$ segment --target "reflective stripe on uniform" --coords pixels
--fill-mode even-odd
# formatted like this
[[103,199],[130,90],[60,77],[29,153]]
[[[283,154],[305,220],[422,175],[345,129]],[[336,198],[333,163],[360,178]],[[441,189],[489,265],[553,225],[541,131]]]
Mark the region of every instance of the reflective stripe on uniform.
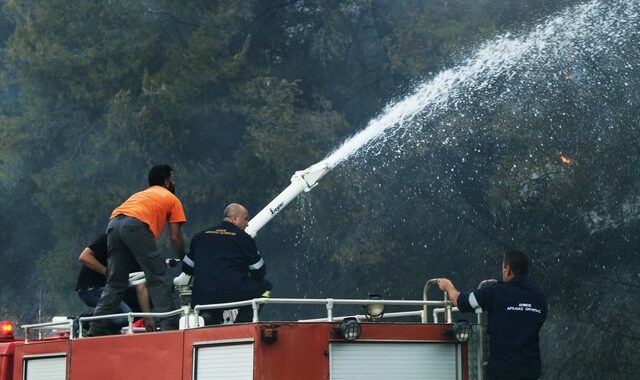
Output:
[[182,258],[183,263],[187,265],[192,268],[196,267],[195,266],[195,264],[188,256],[184,256],[183,260]]
[[483,311],[476,298],[473,292],[469,294],[469,302],[470,306],[474,309],[477,314],[482,313]]
[[261,257],[260,260],[257,262],[249,266],[249,269],[252,270],[257,270],[261,268],[264,265],[264,261]]

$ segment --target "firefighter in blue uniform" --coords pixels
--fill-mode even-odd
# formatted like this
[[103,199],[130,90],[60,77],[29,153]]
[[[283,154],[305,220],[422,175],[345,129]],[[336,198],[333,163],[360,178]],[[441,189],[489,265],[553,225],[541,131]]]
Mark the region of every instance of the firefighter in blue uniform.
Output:
[[527,280],[528,266],[528,257],[523,253],[515,250],[505,253],[502,265],[502,281],[468,293],[458,291],[450,280],[443,278],[438,280],[438,285],[441,290],[447,292],[453,304],[458,306],[460,311],[480,313],[484,311],[488,313],[488,333],[490,337],[490,355],[486,371],[489,380],[536,379],[541,375],[541,363],[539,347],[539,332],[546,318],[547,312],[547,304],[543,292]]
[[[265,279],[266,267],[253,238],[244,231],[249,221],[249,214],[246,208],[233,202],[225,208],[222,223],[202,231],[193,237],[190,246],[189,252],[183,261],[182,271],[193,276],[192,306],[206,304],[233,302],[268,296],[272,285]],[[252,306],[239,307],[235,322],[252,322]],[[206,324],[222,323],[222,310],[211,310],[203,313]]]

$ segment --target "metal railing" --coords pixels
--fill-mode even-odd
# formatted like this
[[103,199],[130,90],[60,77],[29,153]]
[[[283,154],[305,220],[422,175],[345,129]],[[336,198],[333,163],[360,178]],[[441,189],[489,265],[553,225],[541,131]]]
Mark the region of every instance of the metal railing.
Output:
[[[77,338],[83,338],[83,323],[98,320],[114,320],[120,318],[126,318],[128,322],[124,329],[126,334],[134,334],[133,322],[135,318],[141,317],[146,318],[152,317],[163,318],[178,316],[183,316],[181,328],[192,328],[201,327],[200,314],[203,310],[232,309],[244,306],[251,306],[253,313],[252,322],[259,322],[259,310],[261,305],[270,304],[311,305],[324,305],[326,309],[326,317],[319,318],[298,320],[297,322],[340,322],[346,318],[355,318],[360,321],[369,320],[370,316],[363,314],[344,316],[334,316],[334,308],[338,305],[359,305],[366,306],[374,303],[389,306],[421,306],[422,310],[415,310],[384,313],[384,319],[410,317],[419,317],[422,323],[429,323],[429,307],[433,307],[432,314],[433,323],[440,323],[439,315],[444,314],[444,323],[453,323],[453,312],[459,312],[445,292],[442,301],[428,300],[429,291],[437,283],[437,279],[431,279],[425,283],[423,290],[423,300],[347,299],[324,298],[318,299],[296,298],[258,298],[244,301],[215,304],[197,305],[192,309],[188,306],[162,313],[152,312],[147,313],[137,312],[81,317],[77,319]],[[74,339],[74,319],[66,319],[60,321],[23,325],[25,343],[30,343],[30,333],[37,331],[40,340],[44,331],[52,331],[65,338]],[[484,332],[482,331],[483,321],[482,313],[478,313],[476,327],[479,332],[478,336],[477,357],[477,379],[482,380],[484,365]],[[479,283],[477,289],[497,281],[492,278]]]
[[72,334],[74,322],[73,318],[62,321],[55,321],[42,323],[32,324],[23,325],[21,326],[24,331],[24,342],[29,344],[30,336],[30,330],[35,330],[39,332],[39,339],[42,339],[42,331],[47,330],[51,330],[56,331],[55,327],[64,329],[64,332],[69,334],[69,338],[74,334]]
[[[396,318],[411,317],[422,317],[423,311],[421,310],[413,310],[415,311],[398,312],[384,313],[384,319]],[[338,316],[333,316],[333,322],[340,322],[347,318],[355,318],[359,321],[364,321],[372,319],[369,315],[361,314],[354,314],[356,315]],[[299,320],[296,322],[328,322],[327,318],[318,318],[314,319],[309,319]]]
[[[476,316],[479,333],[478,335],[477,356],[477,379],[482,380],[484,371],[484,342],[485,336],[482,329],[483,323],[482,317],[484,313],[477,313]],[[447,312],[446,308],[434,308],[433,313],[433,317],[434,323],[438,323],[438,314],[445,313]],[[498,281],[494,279],[487,279],[480,282],[477,287],[477,290],[487,285],[497,283]],[[432,279],[426,283],[424,296],[426,300],[428,290],[430,286],[429,282],[435,283],[436,279]],[[459,311],[458,307],[452,307],[450,311]],[[445,291],[445,299],[449,299],[447,294]]]
[[[133,322],[135,318],[141,317],[145,318],[150,317],[163,318],[175,316],[184,316],[184,328],[200,327],[199,316],[201,311],[206,310],[223,309],[223,310],[236,308],[244,306],[251,306],[253,311],[252,322],[260,322],[258,313],[260,305],[267,304],[321,305],[325,306],[327,312],[326,317],[313,319],[299,320],[299,322],[330,322],[341,321],[346,318],[354,317],[360,320],[368,319],[367,315],[339,316],[334,316],[334,305],[361,305],[365,306],[374,303],[389,306],[444,306],[444,301],[405,300],[337,299],[330,298],[318,299],[292,298],[259,298],[250,300],[226,303],[201,305],[194,306],[193,311],[187,306],[167,312],[160,313],[154,312],[145,313],[141,312],[134,312],[81,317],[77,319],[78,327],[78,338],[84,338],[84,323],[99,320],[113,320],[121,318],[127,318],[126,334],[134,334]],[[68,329],[70,339],[74,339],[74,320],[70,319],[60,322],[51,322],[35,324],[23,325],[25,336],[25,343],[29,342],[29,334],[33,331],[39,331],[41,336],[41,332],[56,326]],[[410,311],[385,313],[383,318],[395,318],[416,316],[424,320],[423,310],[412,310]],[[196,315],[193,319],[189,318],[190,315]]]
[[[133,334],[133,325],[135,317],[140,317],[144,318],[151,317],[163,318],[175,316],[188,316],[190,312],[188,307],[185,307],[167,312],[134,312],[104,315],[83,317],[78,319],[79,326],[78,333],[79,338],[83,338],[83,322],[89,321],[117,319],[119,318],[126,317],[128,321],[127,330],[127,334]],[[188,324],[189,318],[186,318],[187,328]]]
[[[335,299],[331,298],[321,299],[300,299],[278,298],[259,298],[251,300],[218,304],[196,305],[194,309],[196,324],[201,310],[230,309],[245,306],[252,306],[253,312],[253,322],[259,322],[258,311],[261,304],[284,304],[307,305],[325,305],[327,312],[326,318],[303,320],[299,322],[318,322],[322,321],[329,322],[333,322],[347,318],[346,316],[336,317],[333,315],[334,305],[368,305],[373,303],[386,305],[405,306],[444,306],[444,301],[395,300],[348,299]],[[422,316],[423,311],[415,311],[392,313],[385,313],[385,317]]]
[[[428,294],[431,287],[436,283],[437,279],[430,279],[425,285],[423,293],[423,300],[345,299],[324,298],[320,299],[294,298],[259,298],[243,301],[214,304],[198,305],[193,308],[193,313],[190,307],[184,306],[179,309],[161,313],[153,312],[134,312],[82,317],[78,318],[78,338],[82,338],[84,333],[83,324],[87,322],[98,320],[112,320],[120,318],[126,318],[128,322],[126,328],[126,333],[130,334],[134,332],[133,324],[136,317],[147,318],[151,317],[162,318],[180,316],[184,317],[184,328],[200,327],[199,318],[200,312],[204,310],[232,309],[244,306],[251,306],[253,313],[252,322],[260,322],[258,313],[261,305],[270,304],[323,305],[326,309],[326,317],[320,318],[300,320],[297,322],[330,322],[341,321],[346,318],[352,317],[362,320],[368,319],[368,315],[334,316],[334,305],[360,305],[364,306],[374,303],[389,306],[421,306],[423,310],[416,310],[400,312],[385,313],[384,318],[395,318],[419,316],[422,323],[428,323],[428,307],[433,305],[433,323],[439,323],[438,314],[445,313],[445,323],[452,323],[452,313],[458,310],[449,299],[445,291],[443,301],[428,300]],[[25,342],[29,342],[29,333],[35,330],[42,331],[58,326],[62,326],[69,331],[69,338],[73,339],[74,320],[70,320],[24,325]],[[480,283],[479,288],[496,280],[486,280]],[[481,324],[481,316],[478,314],[478,324]],[[189,318],[195,315],[194,319]]]
[[[443,292],[445,296],[441,302],[444,307],[443,309],[445,313],[445,323],[452,323],[452,309],[453,305],[449,299],[447,292]],[[427,281],[423,289],[423,299],[425,302],[428,301],[428,297],[429,291],[434,284],[438,285],[437,284],[438,279],[434,278]],[[422,323],[428,323],[428,303],[423,308],[423,314]],[[435,319],[435,313],[434,316],[434,323],[437,323]]]

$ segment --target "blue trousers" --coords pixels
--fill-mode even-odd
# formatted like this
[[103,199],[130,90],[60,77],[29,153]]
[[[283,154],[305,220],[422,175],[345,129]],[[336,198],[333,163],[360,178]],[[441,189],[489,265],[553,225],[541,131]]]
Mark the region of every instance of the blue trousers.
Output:
[[[93,287],[95,288],[79,289],[77,290],[79,298],[89,307],[95,308],[103,292],[104,287]],[[127,313],[133,310],[123,301],[115,308],[114,313]],[[125,326],[128,322],[126,318],[115,320],[115,324],[119,326]]]

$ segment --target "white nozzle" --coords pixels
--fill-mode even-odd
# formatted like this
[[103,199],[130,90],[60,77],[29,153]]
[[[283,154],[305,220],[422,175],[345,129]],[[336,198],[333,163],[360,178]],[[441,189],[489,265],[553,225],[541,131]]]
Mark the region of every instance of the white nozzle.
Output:
[[323,161],[304,170],[295,172],[291,179],[291,184],[275,198],[269,204],[253,217],[245,231],[254,238],[258,231],[287,205],[301,193],[310,191],[317,183],[331,168],[328,164]]

